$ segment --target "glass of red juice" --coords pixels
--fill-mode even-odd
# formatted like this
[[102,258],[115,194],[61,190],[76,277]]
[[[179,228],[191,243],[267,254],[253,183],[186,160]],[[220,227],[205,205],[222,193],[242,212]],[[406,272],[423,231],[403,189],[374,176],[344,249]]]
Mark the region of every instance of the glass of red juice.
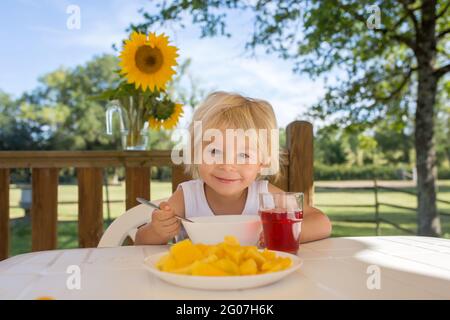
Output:
[[259,213],[262,222],[265,247],[271,250],[281,251],[296,254],[299,248],[301,227],[303,216],[303,193],[285,192],[281,193],[259,193]]

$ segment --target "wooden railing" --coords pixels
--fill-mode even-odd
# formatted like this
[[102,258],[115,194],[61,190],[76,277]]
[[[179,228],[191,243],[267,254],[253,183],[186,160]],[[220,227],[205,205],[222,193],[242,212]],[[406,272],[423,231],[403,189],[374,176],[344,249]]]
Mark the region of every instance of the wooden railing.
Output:
[[[103,167],[125,167],[126,205],[127,210],[137,205],[136,197],[150,198],[150,170],[152,166],[170,166],[172,170],[172,192],[181,182],[192,179],[184,174],[182,166],[172,165],[170,149],[163,151],[23,151],[0,151],[0,261],[9,256],[9,199],[10,169],[19,168],[29,168],[32,172],[32,204],[31,208],[32,250],[36,251],[56,249],[57,243],[57,233],[58,173],[60,168],[76,168],[78,184],[78,234],[80,247],[96,247],[103,233],[103,197],[102,193],[103,173]],[[288,191],[305,192],[305,204],[313,205],[313,132],[311,123],[300,121],[295,121],[286,128],[287,142],[285,148],[286,160],[283,166],[281,179],[272,182],[283,190]]]

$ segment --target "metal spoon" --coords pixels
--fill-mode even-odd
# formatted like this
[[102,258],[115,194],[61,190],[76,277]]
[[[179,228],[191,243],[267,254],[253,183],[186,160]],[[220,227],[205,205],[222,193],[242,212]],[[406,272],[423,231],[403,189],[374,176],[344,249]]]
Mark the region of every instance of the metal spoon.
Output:
[[[147,205],[156,209],[157,209],[161,210],[160,206],[157,205],[153,203],[152,202],[142,198],[137,197],[136,200],[140,203]],[[176,218],[180,220],[182,220],[193,223],[195,222],[191,220],[186,218],[181,217],[177,215],[175,215]]]

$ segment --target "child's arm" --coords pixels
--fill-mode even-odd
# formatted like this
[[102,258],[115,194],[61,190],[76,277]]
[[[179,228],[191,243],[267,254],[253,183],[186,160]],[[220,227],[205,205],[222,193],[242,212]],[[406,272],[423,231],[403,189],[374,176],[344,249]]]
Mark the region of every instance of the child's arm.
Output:
[[[322,212],[319,209],[305,205],[303,209],[303,219],[300,238],[300,242],[303,243],[326,238],[330,236],[332,228],[331,223],[328,217]],[[272,193],[279,192],[284,192],[284,191],[269,183],[268,186],[268,191]]]
[[135,245],[154,244],[167,244],[169,240],[173,239],[174,236],[177,235],[180,229],[180,221],[174,216],[176,215],[184,217],[184,199],[182,190],[178,188],[168,200],[167,202],[161,202],[160,207],[164,210],[159,210],[155,209],[152,213],[152,221],[139,228],[136,234],[135,241]]
[[305,206],[303,212],[303,220],[301,230],[300,238],[300,242],[303,243],[322,239],[327,238],[331,235],[332,228],[331,223],[328,217],[322,212],[318,209],[313,207]]

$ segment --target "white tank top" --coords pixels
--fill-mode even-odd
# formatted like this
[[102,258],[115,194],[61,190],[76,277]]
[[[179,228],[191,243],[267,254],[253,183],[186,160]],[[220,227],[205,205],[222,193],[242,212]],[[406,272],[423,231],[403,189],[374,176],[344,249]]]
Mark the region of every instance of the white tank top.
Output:
[[[188,218],[202,216],[214,216],[215,214],[209,206],[206,197],[204,189],[204,180],[199,179],[184,182],[179,184],[177,189],[181,187],[184,195],[185,217]],[[228,214],[257,215],[258,213],[259,203],[258,194],[261,192],[268,192],[268,180],[256,180],[251,184],[249,186],[245,206],[242,212],[231,212]]]
[[[209,206],[206,197],[204,189],[204,180],[199,179],[183,182],[178,185],[177,190],[181,187],[184,196],[185,216],[187,218],[202,216],[214,216],[215,214]],[[255,180],[248,188],[246,203],[242,213],[231,213],[229,214],[258,215],[259,203],[258,193],[262,192],[268,192],[268,180]],[[188,238],[187,233],[181,224],[181,229],[175,240],[177,242],[182,240]]]

